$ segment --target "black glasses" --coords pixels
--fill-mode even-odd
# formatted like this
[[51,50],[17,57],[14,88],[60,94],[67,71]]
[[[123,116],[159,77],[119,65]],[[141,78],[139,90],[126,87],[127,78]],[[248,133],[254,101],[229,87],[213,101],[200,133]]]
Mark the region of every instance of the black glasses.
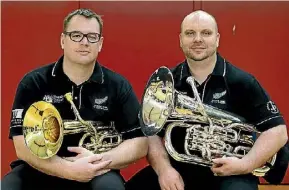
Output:
[[77,31],[65,32],[67,31],[63,32],[64,34],[69,35],[70,39],[75,42],[79,42],[83,40],[83,39],[85,36],[90,43],[95,43],[99,41],[101,36],[100,34],[96,33],[91,33],[83,34],[83,33],[79,31]]

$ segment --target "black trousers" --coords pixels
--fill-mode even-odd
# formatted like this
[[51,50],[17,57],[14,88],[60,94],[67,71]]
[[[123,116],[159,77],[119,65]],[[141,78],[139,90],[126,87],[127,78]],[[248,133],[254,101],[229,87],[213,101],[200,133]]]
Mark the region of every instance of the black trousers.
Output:
[[1,189],[4,190],[63,190],[67,189],[72,190],[124,190],[124,180],[118,171],[111,171],[103,175],[96,177],[89,182],[85,183],[74,181],[64,179],[48,175],[45,174],[31,167],[27,164],[22,164],[17,166],[3,178],[1,182]]
[[[175,167],[182,177],[184,181],[185,186],[185,190],[197,190],[201,189],[218,190],[257,190],[259,181],[258,178],[252,175],[227,176],[225,177],[214,176],[210,169],[199,166],[194,166],[187,164],[179,164],[179,166]],[[158,181],[158,177],[154,171],[151,166],[147,166],[147,167],[140,171],[127,181],[126,186],[125,185],[126,190],[161,190]]]

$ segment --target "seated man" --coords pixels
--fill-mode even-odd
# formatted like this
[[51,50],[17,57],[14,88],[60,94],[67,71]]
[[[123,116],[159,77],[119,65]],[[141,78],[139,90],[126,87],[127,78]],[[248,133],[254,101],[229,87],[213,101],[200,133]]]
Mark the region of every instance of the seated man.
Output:
[[[100,65],[96,58],[101,49],[104,39],[102,35],[103,23],[101,17],[89,9],[79,9],[72,12],[65,18],[61,40],[61,46],[64,52],[63,56],[56,62],[32,71],[25,75],[18,86],[13,106],[9,136],[13,141],[18,159],[11,164],[12,170],[2,179],[2,190],[39,189],[43,190],[70,189],[124,190],[124,182],[119,170],[141,158],[147,154],[147,137],[144,137],[140,129],[138,121],[139,103],[131,85],[124,77]],[[65,127],[74,126],[67,121],[82,123],[77,126],[85,126],[89,129],[73,134],[77,129],[69,134],[68,128],[63,129],[65,132],[62,145],[55,155],[47,156],[43,159],[39,157],[40,153],[35,148],[26,146],[26,142],[31,142],[31,135],[24,139],[23,132],[23,124],[26,113],[31,114],[28,110],[32,109],[34,115],[38,110],[39,118],[44,115],[41,105],[34,103],[42,100],[53,105],[60,114]],[[79,142],[85,133],[89,133],[90,145],[95,141],[102,137],[98,129],[105,126],[109,126],[112,121],[122,141],[110,150],[102,151],[110,143],[109,139],[100,147],[83,148],[78,146]],[[54,137],[50,140],[58,140],[57,133],[46,133],[46,137]],[[96,132],[99,137],[95,137],[93,126],[96,127]],[[36,139],[32,143],[41,148]],[[85,140],[84,144],[89,145]],[[36,118],[27,118],[32,120]]]
[[[183,162],[175,159],[174,153],[169,154],[165,148],[161,139],[163,130],[157,135],[149,137],[149,149],[147,159],[151,166],[147,167],[130,179],[126,185],[127,190],[137,189],[140,190],[178,190],[209,189],[213,190],[217,189],[224,190],[254,190],[258,189],[258,177],[251,174],[255,169],[262,166],[278,152],[277,159],[272,171],[275,172],[268,181],[274,183],[280,183],[288,165],[288,159],[285,145],[288,139],[285,122],[277,107],[266,92],[254,77],[246,72],[236,67],[223,58],[217,51],[220,37],[216,21],[213,16],[203,11],[195,11],[185,17],[181,25],[180,44],[186,58],[184,62],[179,64],[171,70],[174,82],[174,87],[179,93],[189,97],[194,98],[197,93],[200,98],[199,102],[233,113],[242,117],[249,123],[254,125],[257,129],[262,132],[246,155],[241,158],[229,156],[213,159],[213,163],[212,167],[205,167],[198,164],[186,163],[188,159]],[[176,150],[180,150],[184,149],[185,135],[186,130],[176,130],[170,134],[172,143]],[[186,80],[192,77],[197,92],[193,93],[192,87]],[[146,127],[147,131],[154,131],[148,127]],[[187,107],[194,107],[187,103]],[[202,146],[201,142],[198,146]],[[188,157],[195,157],[191,155]]]

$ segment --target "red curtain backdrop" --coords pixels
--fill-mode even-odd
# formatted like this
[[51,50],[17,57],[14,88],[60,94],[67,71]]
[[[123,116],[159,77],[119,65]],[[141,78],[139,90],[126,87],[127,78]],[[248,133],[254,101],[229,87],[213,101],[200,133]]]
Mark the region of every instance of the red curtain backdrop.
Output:
[[[103,49],[99,57],[100,63],[111,69],[116,71],[125,76],[131,83],[140,101],[145,85],[149,77],[155,69],[163,65],[171,67],[185,59],[179,47],[179,34],[181,22],[185,15],[194,10],[202,9],[214,15],[219,25],[219,30],[221,37],[219,52],[228,60],[237,66],[253,74],[267,90],[283,114],[288,126],[289,112],[289,105],[288,101],[289,93],[289,71],[288,67],[289,37],[289,2],[209,2],[205,1],[165,2],[87,2],[80,1],[66,2],[2,2],[2,37],[2,67],[1,71],[2,76],[1,145],[2,154],[1,173],[1,178],[10,170],[9,163],[16,158],[14,147],[12,141],[8,139],[9,124],[12,105],[17,85],[23,76],[29,71],[37,67],[56,61],[62,52],[60,46],[60,34],[62,30],[62,23],[65,16],[71,11],[78,8],[89,8],[104,16],[104,42]],[[127,180],[148,163],[143,159],[121,171]],[[285,184],[289,184],[289,170],[283,182]]]

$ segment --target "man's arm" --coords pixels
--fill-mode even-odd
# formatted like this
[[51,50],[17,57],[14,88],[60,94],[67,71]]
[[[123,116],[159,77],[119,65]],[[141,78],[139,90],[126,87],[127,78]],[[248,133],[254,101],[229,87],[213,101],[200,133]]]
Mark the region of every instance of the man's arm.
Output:
[[166,170],[166,168],[172,167],[170,163],[169,157],[167,152],[164,146],[160,137],[155,135],[155,136],[148,137],[148,141],[149,149],[147,157],[147,159],[149,163],[153,168],[157,174],[158,175],[162,172],[160,171]]
[[245,94],[237,97],[241,97],[238,103],[242,104],[242,114],[247,120],[247,122],[253,124],[261,133],[254,143],[250,150],[242,159],[228,158],[222,158],[214,159],[215,164],[212,168],[212,171],[218,175],[236,175],[250,173],[254,170],[260,167],[264,166],[265,163],[285,145],[288,139],[286,127],[285,122],[277,107],[271,99],[268,94],[261,86],[257,80],[253,76],[249,79],[243,82],[242,90]]
[[285,145],[288,139],[286,127],[285,122],[278,108],[265,90],[260,84],[254,76],[252,79],[245,87],[246,96],[245,97],[246,104],[244,113],[249,122],[254,124],[258,130],[262,132],[260,136],[256,140],[253,146],[247,155],[243,159],[248,166],[247,169],[250,171],[259,167],[266,163],[279,149]]
[[13,139],[17,157],[22,160],[26,162],[33,167],[40,171],[49,175],[55,176],[68,179],[69,177],[69,162],[57,156],[54,156],[48,159],[41,159],[31,153],[27,146],[25,144],[23,135],[18,135],[20,136],[14,136]]
[[248,173],[259,167],[263,166],[279,149],[285,145],[288,139],[286,127],[286,125],[279,125],[277,126],[269,129],[261,134],[256,141],[252,148],[247,155],[243,157],[244,163],[248,164],[246,173]]
[[117,87],[117,98],[115,104],[116,108],[115,113],[115,124],[116,128],[122,136],[123,142],[119,145],[111,150],[102,154],[104,158],[104,160],[109,159],[113,161],[109,166],[109,168],[114,169],[119,169],[124,167],[146,156],[148,149],[148,144],[147,139],[141,131],[139,124],[138,116],[140,105],[131,85],[126,79],[122,79]]
[[46,159],[41,159],[36,156],[32,154],[25,144],[23,135],[20,135],[12,137],[18,158],[26,162],[31,166],[36,169],[46,174],[54,176],[71,180],[77,180],[75,181],[85,182],[89,181],[94,177],[101,174],[101,170],[111,163],[111,160],[107,160],[100,162],[98,162],[102,159],[102,155],[94,155],[79,159],[75,162],[71,162],[61,158],[55,154],[53,157]]
[[119,169],[123,168],[136,161],[146,156],[147,154],[148,148],[147,137],[139,137],[131,139],[130,139],[123,141],[120,145],[113,149],[109,151],[102,154],[103,160],[112,160],[112,162],[107,167],[107,168],[112,169]]
[[18,158],[25,161],[30,165],[38,170],[50,175],[56,176],[62,178],[69,178],[67,173],[68,169],[68,161],[66,161],[57,156],[47,159],[41,159],[31,153],[31,152],[25,144],[22,128],[25,112],[26,108],[27,108],[33,103],[39,100],[40,96],[39,91],[40,91],[35,82],[32,75],[28,74],[22,79],[17,88],[12,110],[11,119],[9,138],[13,139],[13,141],[16,152]]
[[49,175],[56,176],[60,178],[64,178],[72,180],[83,181],[87,181],[91,180],[95,176],[100,174],[97,171],[105,167],[111,162],[110,160],[93,164],[96,161],[102,160],[100,155],[94,155],[84,158],[80,159],[76,162],[70,162],[63,159],[55,155],[53,157],[46,159],[41,159],[34,155],[25,144],[23,133],[23,122],[26,109],[30,106],[35,102],[40,100],[41,96],[39,88],[39,85],[35,81],[32,76],[28,74],[22,80],[18,86],[13,105],[11,117],[11,121],[9,134],[9,138],[14,140],[13,141],[18,158],[24,161],[30,165],[34,168],[40,171]]
[[158,179],[161,189],[182,190],[184,190],[184,183],[182,178],[180,174],[171,166],[170,162],[169,157],[160,137],[155,135],[156,136],[153,136],[149,137],[149,149],[147,157],[147,159],[149,163],[152,167],[158,176]]

